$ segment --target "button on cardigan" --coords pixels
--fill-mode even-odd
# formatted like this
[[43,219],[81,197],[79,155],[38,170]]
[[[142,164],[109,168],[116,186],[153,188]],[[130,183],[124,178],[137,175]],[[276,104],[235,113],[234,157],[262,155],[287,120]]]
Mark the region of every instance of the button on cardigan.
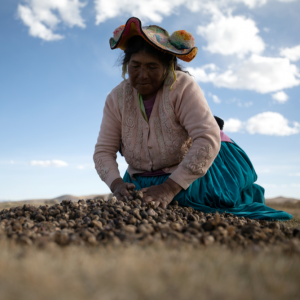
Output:
[[134,179],[135,174],[161,169],[167,173],[171,173],[170,178],[184,189],[188,188],[190,184],[198,178],[204,176],[219,152],[221,140],[219,127],[212,114],[201,89],[191,76],[181,71],[176,71],[177,80],[170,91],[170,87],[174,80],[172,72],[170,72],[163,85],[158,92],[156,98],[148,124],[144,119],[139,107],[137,91],[131,85],[128,79],[123,81],[111,91],[106,100],[104,109],[102,122],[94,154],[95,167],[102,180],[110,187],[112,182],[120,176],[116,159],[120,144],[122,140],[122,152],[128,165],[128,173]]

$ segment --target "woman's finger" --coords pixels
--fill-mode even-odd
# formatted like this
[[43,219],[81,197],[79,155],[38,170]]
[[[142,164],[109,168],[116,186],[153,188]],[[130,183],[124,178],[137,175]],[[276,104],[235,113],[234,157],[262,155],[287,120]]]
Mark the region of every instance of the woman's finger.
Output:
[[160,202],[160,206],[164,209],[168,208],[167,207],[166,202]]
[[114,196],[120,201],[124,200],[123,199],[122,195],[119,193],[114,194]]
[[122,189],[121,194],[122,196],[126,196],[127,198],[132,200],[133,198],[130,194],[127,189]]
[[134,189],[135,187],[136,186],[132,183],[126,183],[127,190],[128,189]]
[[146,203],[153,201],[153,198],[150,196],[146,196],[144,200],[145,204]]
[[155,206],[156,208],[161,204],[160,201],[155,201]]
[[144,193],[148,191],[149,187],[144,187],[146,188],[142,188],[140,191]]

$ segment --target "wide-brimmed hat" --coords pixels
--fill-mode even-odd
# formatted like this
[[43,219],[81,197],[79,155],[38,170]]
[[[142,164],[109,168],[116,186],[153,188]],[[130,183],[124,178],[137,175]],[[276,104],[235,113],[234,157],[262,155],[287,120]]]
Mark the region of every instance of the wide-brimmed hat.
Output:
[[132,17],[126,22],[126,24],[119,27],[114,31],[113,36],[110,40],[110,45],[111,49],[119,48],[125,51],[127,44],[128,40],[132,37],[138,35],[145,39],[148,43],[160,50],[164,52],[169,53],[184,61],[189,62],[194,59],[197,53],[197,47],[195,47],[195,40],[192,34],[184,30],[175,31],[170,37],[169,33],[161,27],[155,25],[145,26],[143,28],[141,22],[138,18]]

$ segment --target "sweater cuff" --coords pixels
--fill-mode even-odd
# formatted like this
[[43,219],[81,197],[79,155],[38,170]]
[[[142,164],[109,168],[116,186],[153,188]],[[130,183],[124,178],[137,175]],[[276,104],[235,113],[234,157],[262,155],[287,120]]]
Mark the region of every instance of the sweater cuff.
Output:
[[179,185],[185,190],[187,190],[190,185],[194,180],[188,180],[188,181],[181,175],[183,175],[181,171],[178,167],[169,177],[171,179]]

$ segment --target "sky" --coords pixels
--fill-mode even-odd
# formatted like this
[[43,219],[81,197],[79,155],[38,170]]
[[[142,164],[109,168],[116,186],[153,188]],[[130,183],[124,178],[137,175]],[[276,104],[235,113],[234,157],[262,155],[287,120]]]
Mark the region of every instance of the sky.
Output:
[[[165,29],[171,34],[175,31],[184,29],[194,35],[199,55],[190,63],[182,63],[183,67],[189,71],[202,89],[213,114],[226,120],[224,130],[249,156],[258,175],[258,183],[264,187],[267,198],[281,196],[300,198],[300,34],[300,0],[109,0],[5,0],[0,2],[0,200],[14,200],[40,198],[53,198],[64,194],[83,195],[108,193],[109,189],[100,179],[95,171],[92,157],[100,126],[105,99],[112,89],[121,82],[121,68],[118,63],[123,52],[118,49],[112,51],[108,44],[114,30],[133,16],[140,18],[144,25],[156,24]],[[122,176],[127,168],[125,160],[118,155],[119,168]]]

